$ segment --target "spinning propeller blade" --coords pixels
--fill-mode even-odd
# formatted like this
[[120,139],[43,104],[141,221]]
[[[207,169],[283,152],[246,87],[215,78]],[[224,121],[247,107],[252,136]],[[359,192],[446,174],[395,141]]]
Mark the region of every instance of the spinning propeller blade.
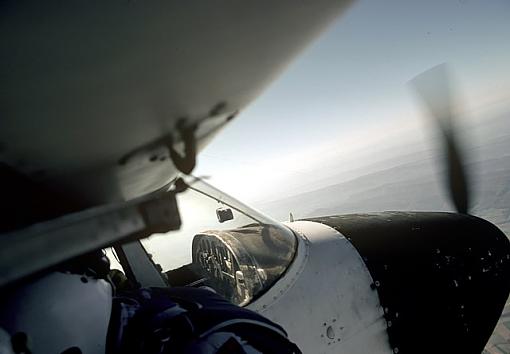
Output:
[[455,116],[452,105],[452,92],[451,85],[446,64],[442,64],[428,70],[412,79],[410,83],[422,100],[427,109],[429,114],[436,122],[443,136],[444,148],[446,150],[445,161],[447,176],[446,184],[452,201],[457,211],[463,214],[467,214],[469,209],[470,197],[469,183],[462,152],[459,146],[455,133],[454,124]]

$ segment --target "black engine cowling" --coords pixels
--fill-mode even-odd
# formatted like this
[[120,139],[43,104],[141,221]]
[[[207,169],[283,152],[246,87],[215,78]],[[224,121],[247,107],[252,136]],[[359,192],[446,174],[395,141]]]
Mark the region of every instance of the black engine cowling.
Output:
[[387,212],[374,214],[357,214],[316,218],[309,220],[322,223],[334,228],[348,238],[363,258],[374,280],[373,289],[377,291],[387,320],[390,343],[395,353],[481,353],[496,325],[510,291],[510,241],[495,225],[476,217],[451,213]]

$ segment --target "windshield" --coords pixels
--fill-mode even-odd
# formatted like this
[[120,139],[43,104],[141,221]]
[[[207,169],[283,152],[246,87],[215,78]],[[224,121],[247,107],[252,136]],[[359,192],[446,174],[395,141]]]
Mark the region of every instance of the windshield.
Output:
[[156,234],[142,241],[144,247],[167,278],[171,286],[208,286],[235,304],[246,305],[254,298],[260,295],[274,283],[287,268],[294,256],[296,245],[296,238],[290,230],[281,224],[244,205],[199,179],[189,179],[186,183],[188,187],[185,191],[177,194],[177,198],[182,222],[181,229],[164,234]]

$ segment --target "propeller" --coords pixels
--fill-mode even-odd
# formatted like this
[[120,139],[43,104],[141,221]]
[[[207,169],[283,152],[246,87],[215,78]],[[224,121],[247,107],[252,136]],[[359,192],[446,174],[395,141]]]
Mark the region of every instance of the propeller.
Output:
[[470,194],[469,183],[462,152],[459,146],[454,127],[455,116],[452,105],[452,91],[450,78],[448,68],[446,64],[440,64],[420,74],[409,82],[423,102],[431,118],[435,120],[439,129],[442,132],[444,148],[446,152],[444,161],[447,173],[446,185],[451,199],[458,213],[468,214],[470,203]]

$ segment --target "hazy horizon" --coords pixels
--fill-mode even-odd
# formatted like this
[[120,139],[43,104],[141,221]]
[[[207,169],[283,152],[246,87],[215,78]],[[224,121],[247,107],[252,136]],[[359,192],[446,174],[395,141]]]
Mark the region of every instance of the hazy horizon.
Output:
[[[408,83],[414,76],[445,61],[451,66],[457,96],[455,104],[463,114],[458,123],[460,128],[468,127],[478,120],[490,119],[498,111],[510,110],[510,40],[510,3],[502,0],[487,2],[478,0],[414,2],[395,0],[382,3],[372,0],[359,0],[318,39],[303,52],[265,92],[225,128],[199,156],[196,175],[211,175],[210,183],[249,204],[282,198],[304,189],[320,188],[322,181],[344,173],[346,178],[353,177],[367,165],[396,157],[401,149],[412,145],[418,152],[434,148],[435,127],[424,116]],[[467,131],[468,139],[477,143],[477,133]]]

